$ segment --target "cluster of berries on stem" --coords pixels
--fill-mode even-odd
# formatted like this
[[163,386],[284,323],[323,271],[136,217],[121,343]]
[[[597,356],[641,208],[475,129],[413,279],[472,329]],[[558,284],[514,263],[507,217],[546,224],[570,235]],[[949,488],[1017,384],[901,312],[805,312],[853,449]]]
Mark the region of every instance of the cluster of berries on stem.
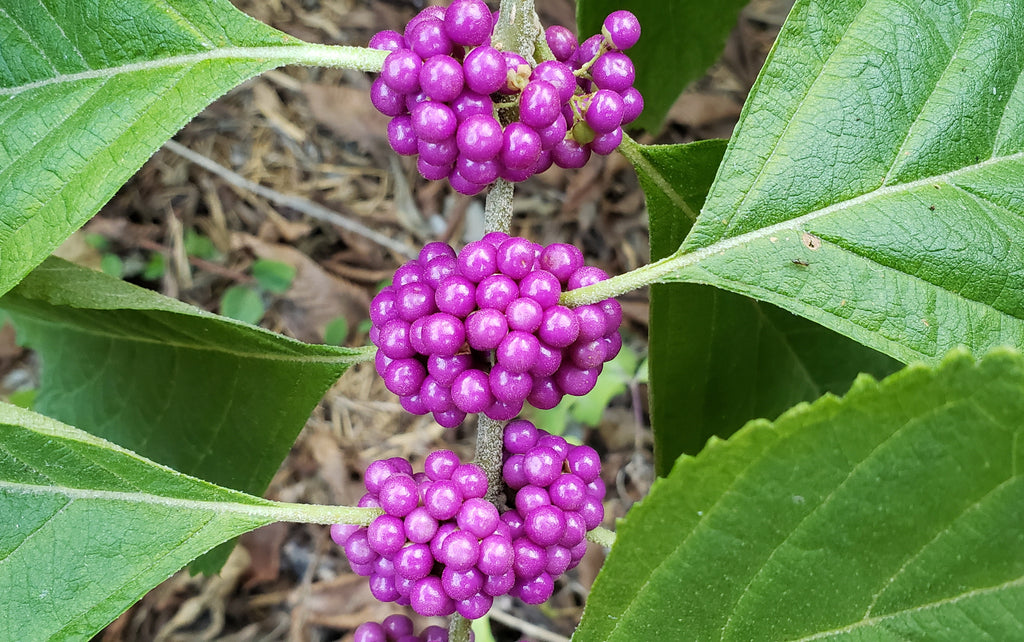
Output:
[[413,473],[410,462],[397,458],[374,461],[365,473],[366,492],[358,506],[384,510],[368,527],[334,524],[330,535],[345,553],[355,573],[370,577],[370,590],[377,599],[407,605],[423,616],[448,616],[456,612],[470,620],[484,616],[497,596],[509,594],[531,604],[541,604],[552,595],[556,578],[579,563],[586,551],[585,534],[599,525],[604,515],[602,500],[605,492],[597,452],[585,445],[574,446],[522,419],[507,424],[503,439],[505,458],[502,476],[507,492],[504,512],[484,499],[489,483],[481,467],[463,462],[449,450],[434,451],[424,460],[424,473]]
[[388,126],[388,142],[398,154],[416,156],[419,173],[429,180],[448,179],[453,188],[463,194],[476,194],[498,178],[519,183],[555,164],[564,168],[582,168],[592,153],[609,154],[622,141],[622,127],[638,117],[643,107],[642,95],[633,87],[635,68],[623,51],[635,44],[641,32],[638,20],[628,11],[616,11],[605,20],[603,31],[580,44],[570,30],[557,25],[544,33],[554,60],[529,60],[516,53],[497,49],[492,39],[497,17],[482,0],[456,0],[448,7],[428,6],[409,22],[403,34],[389,30],[374,34],[368,46],[390,52],[371,88],[371,101],[380,112],[392,118]]
[[392,285],[381,290],[371,302],[371,341],[379,347],[375,365],[389,390],[400,396],[403,407],[414,415],[432,412],[436,421],[447,428],[459,425],[468,413],[482,413],[493,420],[506,421],[518,416],[526,402],[539,409],[551,409],[566,395],[583,395],[593,389],[604,363],[617,356],[622,344],[618,329],[622,319],[622,307],[613,299],[571,309],[559,304],[561,292],[588,286],[608,278],[601,269],[583,265],[583,254],[574,246],[560,243],[542,246],[523,238],[496,232],[466,246],[458,253],[445,243],[426,244],[418,257],[397,269]]
[[[354,633],[353,642],[449,642],[449,631],[443,628],[435,625],[424,628],[418,635],[414,633],[414,625],[411,619],[406,616],[397,614],[386,617],[382,622],[366,622],[357,627]],[[474,636],[470,633],[470,642],[474,639]]]

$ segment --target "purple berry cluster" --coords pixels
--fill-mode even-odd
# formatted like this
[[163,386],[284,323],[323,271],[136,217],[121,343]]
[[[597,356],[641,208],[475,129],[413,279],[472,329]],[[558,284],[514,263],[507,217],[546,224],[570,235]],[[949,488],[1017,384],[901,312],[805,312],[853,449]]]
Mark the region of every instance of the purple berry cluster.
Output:
[[588,446],[572,446],[559,436],[552,435],[525,420],[516,420],[506,426],[504,434],[504,463],[502,477],[505,483],[508,503],[513,508],[502,514],[502,521],[508,526],[512,540],[516,581],[511,594],[527,603],[540,604],[552,595],[555,578],[578,564],[586,550],[585,533],[600,525],[604,515],[603,499],[606,489],[600,475],[601,468],[598,453]]
[[565,394],[580,396],[592,390],[605,362],[617,356],[622,344],[618,329],[622,319],[622,307],[613,299],[571,309],[557,303],[563,291],[585,287],[608,278],[602,270],[584,265],[581,250],[567,244],[538,245],[524,238],[494,232],[468,245],[458,254],[448,245],[438,242],[426,244],[418,257],[397,269],[392,285],[381,290],[372,301],[370,340],[379,347],[375,366],[390,391],[400,396],[403,407],[412,414],[432,413],[436,421],[445,427],[457,427],[469,413],[483,413],[491,419],[506,421],[518,416],[525,402],[543,410],[555,407]]
[[375,461],[367,469],[365,476],[366,493],[358,504],[362,507],[379,507],[385,511],[367,527],[332,525],[331,536],[342,547],[353,569],[358,575],[369,576],[371,593],[379,600],[408,605],[423,616],[448,616],[456,612],[469,619],[480,618],[490,609],[494,596],[507,594],[514,584],[512,537],[494,505],[484,499],[489,484],[484,471],[474,464],[462,464],[454,452],[443,450],[431,453],[425,460],[425,472],[414,474],[408,461],[396,458]]
[[534,63],[517,54],[494,48],[492,37],[497,18],[482,0],[454,0],[449,7],[428,6],[407,24],[404,34],[389,30],[374,34],[368,46],[390,52],[371,88],[371,101],[380,112],[392,118],[388,126],[388,141],[397,154],[416,155],[419,173],[431,181],[447,178],[454,189],[464,194],[476,194],[499,177],[517,183],[556,164],[566,168],[580,168],[593,152],[607,155],[622,141],[622,125],[632,122],[642,110],[643,100],[633,85],[635,69],[624,51],[639,39],[640,24],[630,12],[618,11],[608,16],[602,33],[579,45],[572,33],[563,27],[550,28],[545,34],[556,59]]
[[[448,642],[449,634],[447,629],[435,625],[426,627],[416,636],[413,623],[407,616],[395,614],[387,617],[381,623],[373,622],[366,622],[357,627],[354,633],[353,642]],[[474,635],[470,632],[470,642],[474,641]]]

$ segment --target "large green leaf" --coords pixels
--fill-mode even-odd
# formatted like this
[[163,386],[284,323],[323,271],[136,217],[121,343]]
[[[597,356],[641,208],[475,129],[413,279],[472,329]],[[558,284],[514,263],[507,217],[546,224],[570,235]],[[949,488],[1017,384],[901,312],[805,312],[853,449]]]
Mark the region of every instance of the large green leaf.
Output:
[[678,255],[654,268],[672,279],[706,283],[772,302],[904,361],[937,361],[950,348],[963,344],[980,353],[1000,343],[1024,347],[1024,142],[1024,3],[993,1],[929,4],[891,0],[801,0],[795,7],[751,95],[702,212]]
[[[826,392],[843,394],[860,371],[880,378],[894,372],[900,364],[880,353],[814,323],[767,304],[704,285],[677,283],[653,285],[651,289],[650,370],[651,420],[655,441],[657,474],[666,475],[680,453],[696,454],[711,436],[727,437],[750,419],[776,416],[799,401],[811,401]],[[688,145],[640,146],[628,140],[621,149],[633,163],[645,192],[650,220],[652,261],[664,258],[676,250],[690,228],[712,182],[726,145],[724,141],[705,141]]]
[[372,356],[372,350],[309,345],[239,322],[209,314],[191,306],[57,259],[49,259],[0,301],[15,322],[20,339],[39,352],[43,364],[41,388],[34,407],[42,413],[74,425],[184,473],[245,492],[261,494],[289,450],[315,403],[349,366]]
[[644,96],[645,110],[634,125],[657,132],[670,107],[687,85],[702,76],[708,68],[720,55],[727,38],[747,0],[725,0],[717,2],[697,0],[577,0],[577,19],[581,39],[600,33],[604,18],[613,11],[627,9],[633,12],[641,22],[642,34],[639,43],[627,52],[636,67],[636,86]]
[[772,423],[762,420],[750,423],[728,441],[713,440],[697,458],[682,456],[668,478],[657,481],[650,494],[619,523],[615,545],[592,591],[575,640],[941,640],[1024,640],[1024,449],[1024,360],[1018,352],[998,351],[978,363],[965,353],[956,353],[936,369],[914,365],[880,383],[863,376],[842,400],[828,395],[812,405],[801,404]]
[[0,3],[0,153],[0,295],[8,290],[96,211],[160,145],[217,96],[257,73],[289,63],[328,64],[377,69],[386,52],[343,47],[310,46],[245,16],[225,0],[124,0],[104,3],[97,0],[5,0]]
[[0,403],[0,524],[0,589],[4,606],[0,624],[0,640],[87,639],[153,587],[215,544],[260,526],[282,520],[328,523],[351,520],[360,510],[276,503],[216,486],[153,463],[115,445],[32,412]]

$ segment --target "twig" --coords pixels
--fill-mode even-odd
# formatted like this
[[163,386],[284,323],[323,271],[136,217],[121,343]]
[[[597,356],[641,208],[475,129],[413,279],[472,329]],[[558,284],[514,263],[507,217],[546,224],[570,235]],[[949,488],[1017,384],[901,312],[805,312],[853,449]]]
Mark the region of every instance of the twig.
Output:
[[468,640],[471,632],[471,621],[457,614],[452,616],[449,628],[449,640]]
[[165,143],[165,148],[216,175],[235,186],[247,190],[280,206],[291,208],[312,218],[324,221],[364,237],[400,255],[411,257],[417,257],[419,253],[409,246],[397,241],[358,222],[346,218],[336,212],[304,198],[284,194],[275,190],[258,184],[243,177],[213,160],[186,147],[175,141],[171,140]]
[[615,543],[617,536],[615,532],[602,527],[598,527],[586,533],[586,539],[604,547],[609,548]]
[[513,215],[513,204],[514,184],[503,179],[498,179],[491,187],[487,195],[485,203],[485,232],[497,231],[509,232]]
[[570,642],[569,638],[560,635],[552,632],[507,613],[498,610],[494,610],[489,613],[489,617],[521,632],[526,636],[534,639],[538,642]]

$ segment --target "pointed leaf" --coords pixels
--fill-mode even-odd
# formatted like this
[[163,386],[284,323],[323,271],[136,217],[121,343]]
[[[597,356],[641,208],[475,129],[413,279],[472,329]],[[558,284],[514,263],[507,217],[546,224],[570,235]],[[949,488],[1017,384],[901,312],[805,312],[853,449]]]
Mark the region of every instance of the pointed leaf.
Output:
[[217,96],[257,73],[285,64],[300,62],[378,69],[384,53],[347,47],[310,46],[245,16],[225,0],[125,0],[100,6],[94,1],[62,0],[35,1],[13,0],[0,7],[0,171],[0,295],[7,291],[94,213],[160,145]]
[[818,322],[903,361],[922,359],[935,362],[951,347],[964,344],[979,353],[1001,343],[1024,347],[1024,206],[1020,183],[1024,162],[1024,3],[993,0],[932,4],[891,0],[802,0],[797,3],[747,103],[700,218],[675,259],[661,267],[674,279],[710,284],[771,302]]
[[687,85],[701,77],[722,52],[729,32],[734,28],[741,9],[748,3],[744,0],[728,0],[711,3],[698,0],[577,0],[577,20],[581,39],[600,33],[604,19],[613,11],[624,9],[632,11],[641,22],[642,34],[638,44],[626,52],[634,63],[636,70],[635,85],[644,97],[645,109],[634,125],[655,132],[659,129],[669,109]]
[[[674,283],[651,286],[650,354],[651,421],[655,440],[656,469],[659,475],[666,475],[680,453],[697,454],[711,436],[727,437],[747,421],[760,417],[774,417],[799,401],[815,399],[825,392],[844,393],[857,374],[863,371],[880,378],[897,370],[899,363],[828,329],[767,304],[703,285]],[[650,220],[652,261],[664,258],[678,248],[693,222],[711,184],[725,148],[725,141],[704,141],[687,145],[643,146],[627,141],[621,150],[633,162],[646,195]]]
[[0,621],[0,640],[88,639],[153,587],[197,556],[220,542],[260,526],[282,520],[330,523],[351,509],[280,504],[209,484],[153,463],[115,445],[32,412],[0,403],[0,524],[0,592],[3,596],[4,614]]
[[1024,630],[1024,530],[1020,529],[1024,500],[1024,360],[1018,352],[1000,351],[977,363],[968,355],[956,352],[937,369],[914,365],[880,383],[863,376],[843,399],[827,396],[811,405],[800,404],[773,423],[753,421],[726,442],[714,440],[698,457],[681,457],[669,477],[655,483],[650,494],[619,523],[615,545],[596,582],[574,640],[799,640],[822,639],[895,640],[1023,639]]
[[16,323],[20,338],[40,353],[43,364],[41,388],[34,409],[81,428],[177,470],[244,492],[262,494],[323,392],[351,365],[371,357],[372,350],[309,345],[248,325],[198,310],[191,306],[57,259],[49,259],[0,301]]

